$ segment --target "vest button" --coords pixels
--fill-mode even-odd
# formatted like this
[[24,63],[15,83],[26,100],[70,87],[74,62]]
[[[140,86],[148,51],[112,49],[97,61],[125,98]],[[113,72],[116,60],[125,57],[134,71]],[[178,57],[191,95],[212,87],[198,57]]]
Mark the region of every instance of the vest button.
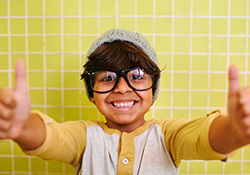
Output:
[[127,158],[124,158],[122,161],[123,164],[126,165],[130,162],[129,161]]

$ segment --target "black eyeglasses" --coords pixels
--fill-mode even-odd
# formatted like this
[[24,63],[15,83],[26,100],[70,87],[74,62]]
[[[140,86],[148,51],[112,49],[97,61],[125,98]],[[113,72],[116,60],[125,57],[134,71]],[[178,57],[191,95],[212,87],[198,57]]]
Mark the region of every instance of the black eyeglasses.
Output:
[[107,70],[99,71],[86,71],[86,75],[92,90],[97,93],[106,93],[111,91],[115,89],[115,88],[118,83],[119,78],[122,76],[125,80],[130,88],[137,91],[143,91],[153,88],[154,76],[152,75],[147,74],[142,68],[138,67],[134,68],[132,68],[120,71],[105,71]]

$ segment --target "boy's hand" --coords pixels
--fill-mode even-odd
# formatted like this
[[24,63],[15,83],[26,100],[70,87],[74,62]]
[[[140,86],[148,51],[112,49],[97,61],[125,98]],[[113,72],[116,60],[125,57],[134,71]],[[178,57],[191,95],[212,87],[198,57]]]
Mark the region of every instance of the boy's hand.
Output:
[[25,65],[23,61],[19,60],[16,64],[15,71],[15,78],[16,78],[15,82],[16,82],[14,90],[0,89],[0,139],[16,139],[20,135],[29,116],[31,107],[30,102],[28,91],[26,84],[25,69]]
[[233,131],[237,136],[240,142],[245,145],[246,144],[250,143],[250,87],[242,88],[239,87],[239,80],[238,71],[236,66],[232,65],[229,69],[229,81],[230,86],[229,90],[228,109],[229,115],[231,122]]

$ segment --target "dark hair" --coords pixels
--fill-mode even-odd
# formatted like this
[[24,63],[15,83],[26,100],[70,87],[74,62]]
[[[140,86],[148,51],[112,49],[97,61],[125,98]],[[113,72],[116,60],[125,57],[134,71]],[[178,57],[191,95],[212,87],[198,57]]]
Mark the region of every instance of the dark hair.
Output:
[[144,51],[135,45],[129,42],[121,41],[118,40],[110,43],[105,43],[95,50],[92,54],[88,56],[88,61],[84,66],[84,71],[81,75],[81,79],[84,79],[88,93],[89,93],[90,97],[93,97],[93,93],[90,87],[90,85],[85,75],[86,71],[108,70],[111,71],[119,71],[130,68],[136,67],[140,67],[144,69],[146,73],[147,73],[154,76],[155,77],[154,81],[154,85],[152,89],[154,95],[154,93],[157,87],[158,80],[160,77],[160,72],[161,72],[157,65],[147,56]]

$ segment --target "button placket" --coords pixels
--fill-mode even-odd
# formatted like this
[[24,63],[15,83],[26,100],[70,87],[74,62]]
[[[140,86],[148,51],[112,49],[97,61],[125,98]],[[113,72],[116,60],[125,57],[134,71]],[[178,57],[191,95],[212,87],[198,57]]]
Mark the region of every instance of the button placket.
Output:
[[119,161],[118,165],[117,174],[133,174],[134,156],[135,153],[134,142],[133,134],[132,137],[130,133],[128,133],[125,132],[121,134],[121,140],[120,144],[121,144],[120,148]]

